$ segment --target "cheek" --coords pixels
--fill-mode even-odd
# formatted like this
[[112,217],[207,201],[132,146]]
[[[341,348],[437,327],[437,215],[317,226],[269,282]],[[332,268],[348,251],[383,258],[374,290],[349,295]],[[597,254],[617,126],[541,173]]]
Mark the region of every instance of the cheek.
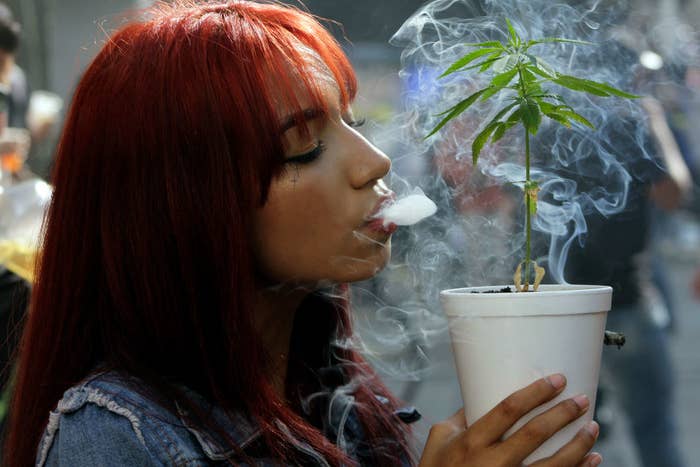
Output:
[[295,182],[287,180],[275,182],[271,187],[267,203],[257,213],[255,224],[256,236],[256,256],[262,273],[269,279],[278,282],[293,280],[311,280],[320,279],[324,269],[343,241],[342,237],[343,233],[350,234],[350,228],[343,228],[342,213],[343,209],[338,207],[339,198],[336,194],[332,184],[316,177],[312,179],[306,174],[300,174]]
[[361,213],[365,208],[363,203],[359,203],[353,190],[346,188],[331,176],[313,177],[308,173],[301,173],[296,183],[275,182],[271,187],[268,202],[257,213],[255,223],[256,238],[255,242],[258,267],[265,280],[272,283],[291,282],[314,284],[320,281],[349,282],[366,279],[377,273],[388,262],[390,247],[388,241],[370,241],[355,232],[361,221]]

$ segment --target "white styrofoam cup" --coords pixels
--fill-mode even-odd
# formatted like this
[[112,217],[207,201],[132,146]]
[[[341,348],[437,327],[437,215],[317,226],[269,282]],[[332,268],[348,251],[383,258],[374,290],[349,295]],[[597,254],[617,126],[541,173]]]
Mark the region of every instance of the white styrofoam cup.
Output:
[[607,313],[611,307],[612,288],[607,286],[571,285],[541,285],[538,292],[522,293],[478,293],[491,290],[498,290],[506,286],[475,287],[445,290],[440,293],[442,308],[447,315],[457,371],[468,424],[472,424],[512,393],[543,377],[556,373],[563,373],[567,379],[567,387],[559,396],[525,416],[505,434],[506,438],[535,416],[566,398],[585,393],[590,400],[590,408],[586,414],[558,432],[525,460],[527,464],[553,454],[573,437],[593,417]]

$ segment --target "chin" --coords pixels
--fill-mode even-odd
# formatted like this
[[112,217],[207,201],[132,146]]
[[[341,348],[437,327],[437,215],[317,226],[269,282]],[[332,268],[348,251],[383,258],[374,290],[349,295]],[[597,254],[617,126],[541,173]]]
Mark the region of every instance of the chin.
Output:
[[352,261],[352,264],[347,264],[343,275],[344,279],[337,282],[357,282],[371,279],[373,277],[383,270],[389,262],[391,255],[391,240],[389,239],[382,247],[375,250],[371,255],[364,259]]

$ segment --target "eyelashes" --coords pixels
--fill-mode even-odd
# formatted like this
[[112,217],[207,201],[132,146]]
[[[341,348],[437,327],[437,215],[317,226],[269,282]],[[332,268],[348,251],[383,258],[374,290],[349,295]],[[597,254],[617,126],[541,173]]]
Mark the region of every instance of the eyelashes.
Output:
[[325,151],[326,147],[322,141],[319,141],[317,145],[310,151],[306,153],[288,158],[284,161],[286,165],[287,164],[308,164],[316,160]]
[[[326,147],[323,141],[319,141],[313,149],[303,154],[287,158],[284,162],[285,164],[298,165],[310,164],[320,157],[326,149]],[[347,125],[353,128],[358,128],[363,126],[366,122],[365,117],[360,119],[346,122]]]
[[347,122],[348,126],[352,127],[353,128],[357,128],[361,127],[366,123],[366,119],[365,118],[361,118],[357,120],[353,120],[349,122]]

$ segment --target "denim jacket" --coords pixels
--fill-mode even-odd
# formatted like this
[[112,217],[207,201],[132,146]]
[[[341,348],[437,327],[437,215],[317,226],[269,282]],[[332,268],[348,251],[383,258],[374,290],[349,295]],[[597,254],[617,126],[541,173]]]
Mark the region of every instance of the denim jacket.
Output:
[[[117,466],[182,466],[193,467],[225,465],[227,459],[236,459],[235,451],[224,452],[211,434],[201,431],[187,423],[187,413],[178,406],[178,414],[172,413],[134,389],[139,380],[110,372],[95,375],[66,391],[54,411],[50,413],[48,423],[39,445],[36,460],[37,467],[68,466],[72,467]],[[188,390],[188,396],[199,406],[208,411],[214,419],[250,458],[255,466],[279,465],[279,461],[271,458],[260,449],[262,437],[260,428],[242,414],[227,415],[222,409],[212,406],[200,396]],[[333,433],[339,446],[346,444],[348,439],[362,439],[362,428],[349,403],[330,410],[331,418],[344,417],[340,433]],[[299,441],[294,444],[306,465],[329,466],[325,459],[308,445]],[[397,419],[409,424],[421,417],[412,407],[396,411]],[[356,455],[360,464],[364,464],[361,455]],[[237,465],[252,465],[238,461]]]

